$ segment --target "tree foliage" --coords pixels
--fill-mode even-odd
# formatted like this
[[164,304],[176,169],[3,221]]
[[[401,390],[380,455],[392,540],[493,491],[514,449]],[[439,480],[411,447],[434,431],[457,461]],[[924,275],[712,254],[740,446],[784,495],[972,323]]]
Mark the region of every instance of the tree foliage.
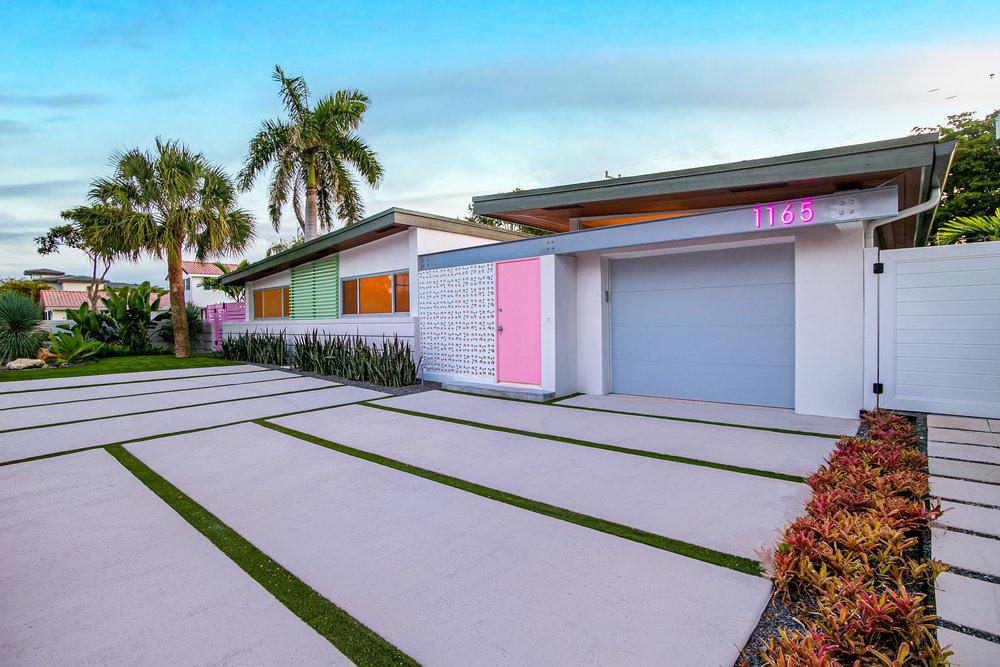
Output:
[[223,292],[229,298],[241,302],[245,300],[245,291],[244,286],[230,285],[224,284],[220,281],[225,274],[241,270],[249,266],[249,260],[243,259],[231,270],[227,264],[220,262],[213,262],[213,265],[222,272],[223,276],[215,277],[207,277],[202,279],[202,286],[207,289],[211,289]]
[[236,190],[229,176],[220,168],[178,142],[156,139],[154,151],[142,151],[137,148],[115,153],[112,159],[115,169],[113,176],[95,181],[88,196],[89,204],[68,211],[65,216],[81,223],[93,238],[114,238],[134,258],[145,255],[167,260],[176,357],[190,356],[190,342],[187,335],[181,256],[185,250],[192,252],[200,261],[211,255],[244,253],[255,237],[254,220],[250,213],[238,207]]
[[935,240],[940,245],[968,242],[991,241],[1000,241],[1000,207],[991,216],[962,216],[946,222],[938,230]]
[[135,253],[123,247],[119,238],[98,233],[93,227],[94,223],[90,217],[77,217],[75,208],[61,214],[69,223],[52,227],[47,233],[34,239],[39,254],[46,255],[59,252],[61,247],[67,247],[81,251],[87,256],[91,267],[91,283],[87,289],[88,297],[91,307],[97,307],[100,289],[112,265],[117,261],[135,257]]
[[993,211],[1000,208],[1000,144],[996,139],[996,121],[1000,114],[1000,110],[996,110],[979,120],[973,111],[949,116],[942,126],[927,128],[914,128],[915,132],[938,131],[942,140],[959,139],[941,202],[934,219],[933,230],[940,228],[944,223],[962,217],[989,215]]
[[29,280],[12,277],[0,280],[0,293],[7,292],[13,292],[27,297],[34,301],[38,301],[39,292],[43,290],[52,289],[49,285],[40,281]]
[[306,241],[316,237],[318,229],[329,230],[336,216],[350,224],[362,218],[364,208],[357,180],[358,176],[371,187],[377,187],[383,176],[383,168],[373,150],[357,132],[370,105],[370,99],[359,90],[340,90],[333,95],[324,97],[311,108],[308,87],[303,77],[288,77],[278,65],[272,77],[278,84],[287,119],[264,120],[257,135],[251,140],[245,164],[238,178],[239,187],[249,190],[258,176],[270,167],[272,171],[269,186],[269,216],[276,232],[279,228],[283,209],[289,201]]

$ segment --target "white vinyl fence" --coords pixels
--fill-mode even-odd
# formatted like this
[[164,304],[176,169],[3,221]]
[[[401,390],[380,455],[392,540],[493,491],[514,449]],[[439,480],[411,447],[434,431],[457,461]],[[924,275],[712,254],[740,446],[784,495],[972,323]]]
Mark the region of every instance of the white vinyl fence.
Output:
[[883,392],[877,399],[881,407],[902,410],[1000,418],[1000,241],[882,251],[878,256],[884,271],[877,276],[878,315],[878,376]]

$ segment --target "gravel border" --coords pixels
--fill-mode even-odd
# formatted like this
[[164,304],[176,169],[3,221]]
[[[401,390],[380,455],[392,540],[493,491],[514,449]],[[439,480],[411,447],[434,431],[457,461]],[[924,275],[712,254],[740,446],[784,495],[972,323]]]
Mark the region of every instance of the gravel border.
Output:
[[285,366],[257,363],[243,362],[251,365],[272,370],[279,370],[305,377],[310,377],[385,393],[400,396],[441,389],[441,383],[419,380],[417,384],[398,387],[387,387],[367,382],[352,380],[332,375],[323,375],[302,370],[289,366]]

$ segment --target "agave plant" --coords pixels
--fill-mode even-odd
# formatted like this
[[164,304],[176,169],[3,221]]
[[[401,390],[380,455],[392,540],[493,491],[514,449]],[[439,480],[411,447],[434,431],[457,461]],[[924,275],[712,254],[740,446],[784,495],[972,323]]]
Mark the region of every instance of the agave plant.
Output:
[[991,215],[958,217],[943,224],[937,233],[935,239],[938,245],[954,244],[963,242],[1000,241],[1000,207]]
[[2,292],[0,296],[0,363],[5,363],[16,358],[34,357],[45,340],[45,333],[36,329],[44,315],[41,309],[33,300],[14,292]]

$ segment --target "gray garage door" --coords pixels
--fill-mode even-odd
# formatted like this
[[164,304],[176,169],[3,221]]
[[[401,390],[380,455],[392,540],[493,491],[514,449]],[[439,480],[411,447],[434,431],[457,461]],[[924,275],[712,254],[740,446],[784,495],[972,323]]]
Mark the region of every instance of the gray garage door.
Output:
[[612,390],[618,393],[782,407],[794,406],[794,245],[787,243],[722,250],[673,254],[611,261],[610,300]]

